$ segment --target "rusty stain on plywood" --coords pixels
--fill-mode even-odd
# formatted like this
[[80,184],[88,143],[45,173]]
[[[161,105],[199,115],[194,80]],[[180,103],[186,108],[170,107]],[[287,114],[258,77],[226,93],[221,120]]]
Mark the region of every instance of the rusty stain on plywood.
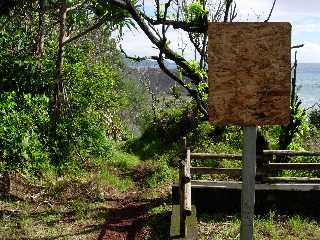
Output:
[[209,38],[209,120],[217,124],[234,124],[246,126],[278,124],[283,125],[288,124],[289,120],[290,99],[291,55],[291,25],[288,23],[209,23]]

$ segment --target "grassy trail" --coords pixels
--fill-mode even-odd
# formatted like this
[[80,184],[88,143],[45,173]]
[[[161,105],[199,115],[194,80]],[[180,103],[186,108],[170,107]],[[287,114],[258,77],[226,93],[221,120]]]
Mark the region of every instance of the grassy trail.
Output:
[[[163,190],[158,192],[157,189],[144,188],[137,182],[133,182],[125,189],[122,181],[127,182],[127,177],[122,179],[121,174],[118,176],[108,174],[106,178],[111,179],[111,184],[106,183],[105,175],[102,182],[98,181],[96,177],[87,177],[77,181],[75,180],[71,181],[64,179],[61,180],[53,186],[49,186],[29,189],[24,188],[25,193],[18,196],[2,196],[0,199],[0,240],[19,239],[107,239],[111,240],[132,239],[169,239],[170,217],[169,186],[165,185],[161,186]],[[114,181],[118,181],[117,184],[121,190],[114,187]]]
[[[154,187],[147,186],[146,179],[150,179],[151,170],[152,166],[146,167],[144,163],[140,163],[132,167],[130,174],[124,171],[114,170],[109,166],[95,174],[85,175],[77,179],[61,178],[48,185],[21,188],[20,197],[10,196],[0,198],[0,240],[19,239],[93,239],[102,239],[119,240],[124,239],[139,240],[146,239],[165,240],[169,239],[171,208],[170,184],[171,178]],[[255,239],[260,240],[274,239],[285,240],[320,240],[320,219],[310,218],[303,216],[284,216],[271,212],[264,216],[255,216]],[[224,240],[239,239],[239,231],[240,221],[238,215],[218,215],[200,214],[198,218],[198,228],[200,240]]]

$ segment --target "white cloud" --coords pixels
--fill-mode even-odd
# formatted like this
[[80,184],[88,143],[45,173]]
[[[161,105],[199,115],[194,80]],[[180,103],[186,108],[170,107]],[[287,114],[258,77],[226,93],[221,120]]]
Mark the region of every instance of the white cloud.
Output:
[[[137,30],[133,31],[125,31],[124,39],[120,43],[125,51],[130,55],[134,55],[143,57],[144,56],[148,56],[157,55],[160,53],[151,42],[141,30]],[[166,35],[167,38],[170,43],[170,47],[174,50],[182,54],[182,49],[183,49],[185,57],[191,59],[194,54],[194,48],[191,47],[191,43],[189,42],[187,34],[185,32],[177,30],[170,28]]]
[[[307,2],[302,0],[278,0],[272,16],[271,21],[288,21],[292,23],[293,29],[293,44],[299,44],[304,43],[305,45],[304,49],[299,49],[299,58],[300,62],[320,62],[320,16],[319,12],[320,6],[320,0],[307,0]],[[237,21],[263,21],[268,15],[274,0],[235,0],[237,4],[238,14]],[[141,30],[137,31],[126,31],[125,34],[124,39],[121,44],[129,55],[148,56],[159,54],[150,41]],[[181,47],[183,42],[188,42],[187,35],[179,31],[170,29],[167,35],[173,49],[177,50]],[[188,58],[193,58],[194,54],[194,50],[190,44],[185,48],[185,53]],[[153,7],[153,0],[145,0],[147,8],[152,9]]]
[[299,49],[298,52],[298,61],[301,62],[311,63],[316,62],[320,63],[320,45],[319,41],[318,43],[306,41],[305,43],[304,41],[304,47]]
[[[318,0],[277,0],[272,16],[272,20],[278,20],[284,17],[291,19],[295,19],[297,17],[305,16],[312,17],[310,16],[319,17],[320,1]],[[273,0],[235,0],[239,14],[242,16],[250,16],[249,20],[255,20],[257,15],[261,16],[264,20],[268,15],[273,4]]]
[[120,43],[125,51],[130,55],[143,56],[149,56],[157,54],[157,51],[153,48],[153,44],[151,42],[143,32],[134,30],[132,31],[127,30],[124,34],[124,38]]
[[300,32],[304,33],[303,32],[315,33],[319,33],[320,31],[319,22],[318,24],[314,23],[315,24],[309,23],[311,24],[298,24],[294,25],[294,31]]
[[236,0],[238,16],[236,20],[239,21],[261,21],[268,17],[269,10],[270,10],[272,6],[272,2],[265,0],[251,1],[253,0]]
[[279,11],[285,11],[289,12],[293,14],[305,14],[317,16],[319,15],[320,3],[320,1],[318,0],[278,0],[277,3],[277,7]]

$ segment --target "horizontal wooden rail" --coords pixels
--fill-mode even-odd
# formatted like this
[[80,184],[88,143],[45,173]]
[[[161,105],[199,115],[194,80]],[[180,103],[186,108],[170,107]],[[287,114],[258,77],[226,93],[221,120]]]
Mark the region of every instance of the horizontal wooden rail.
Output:
[[[293,191],[320,191],[320,184],[314,183],[261,183],[263,184],[259,183],[255,185],[255,189],[256,191],[263,190],[272,190]],[[203,188],[224,189],[237,189],[241,190],[242,188],[242,182],[222,181],[197,180],[192,180],[192,188]]]
[[203,153],[191,153],[191,159],[206,160],[218,160],[227,159],[242,160],[242,155],[240,154],[221,154]]
[[191,170],[191,174],[225,174],[233,176],[241,176],[242,169],[240,168],[222,168],[204,167],[191,167],[190,172]]
[[320,170],[320,163],[270,163],[266,165],[265,165],[264,169],[269,170]]
[[[275,170],[320,170],[320,163],[269,163],[260,167],[257,171],[257,175],[264,175],[268,172]],[[202,167],[190,167],[190,174],[223,174],[240,177],[242,170],[241,168],[224,168]],[[190,153],[190,159],[205,160],[221,160],[225,159],[242,160],[242,154],[226,154],[204,153]],[[320,156],[320,152],[295,151],[287,150],[263,150],[263,156],[257,156],[257,160],[264,156],[274,156],[272,155],[281,156]],[[190,181],[191,177],[185,172],[185,181]],[[301,180],[294,179],[288,180],[294,182],[304,181],[308,181],[307,179]],[[282,179],[274,179],[271,181],[279,181]],[[318,180],[310,180],[316,182]]]
[[285,156],[320,156],[320,152],[315,152],[301,151],[283,150],[264,150],[263,153],[263,155],[268,155]]
[[[206,153],[190,153],[190,154],[191,159],[204,160],[216,160],[229,159],[242,160],[242,155],[240,154],[224,154]],[[297,151],[287,150],[264,150],[262,155],[268,155],[268,156],[272,155],[281,156],[320,156],[320,152]]]
[[263,177],[262,180],[263,182],[274,183],[320,183],[320,178],[316,178],[302,177]]

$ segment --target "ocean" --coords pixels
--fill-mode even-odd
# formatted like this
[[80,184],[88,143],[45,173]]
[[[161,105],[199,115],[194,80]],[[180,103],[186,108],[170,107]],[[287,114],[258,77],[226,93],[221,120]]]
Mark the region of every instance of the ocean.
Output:
[[320,104],[320,63],[298,63],[297,72],[297,93],[302,102],[302,105],[306,108],[308,108],[316,104]]
[[[302,102],[302,104],[306,109],[316,104],[320,104],[320,63],[298,63],[297,74],[297,93]],[[136,69],[159,69],[158,65],[155,61],[146,60],[138,63],[130,61],[125,59],[126,64],[130,67]],[[165,62],[165,63],[169,69],[174,70],[176,69],[176,65],[170,62]],[[168,85],[168,90],[171,86],[171,80],[170,79],[164,83]],[[150,79],[154,79],[153,75]]]

